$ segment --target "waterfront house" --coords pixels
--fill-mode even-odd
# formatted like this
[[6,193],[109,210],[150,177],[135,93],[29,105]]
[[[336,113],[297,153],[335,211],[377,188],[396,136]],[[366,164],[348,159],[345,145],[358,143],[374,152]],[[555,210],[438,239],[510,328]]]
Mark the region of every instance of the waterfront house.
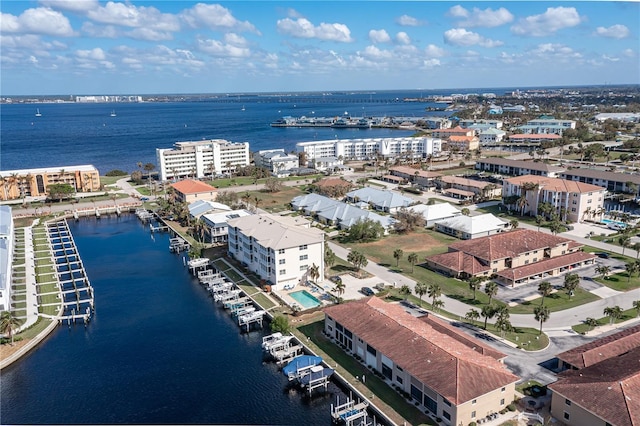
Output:
[[46,197],[48,194],[48,186],[54,184],[67,184],[71,186],[75,192],[92,192],[99,191],[101,187],[100,179],[98,170],[92,165],[72,165],[74,166],[52,167],[0,171],[0,201],[4,201],[18,199],[25,199],[28,197]]
[[458,215],[454,217],[445,219],[438,220],[434,225],[435,230],[464,240],[477,238],[496,234],[505,231],[509,227],[509,223],[502,220],[489,213],[475,216]]
[[11,206],[0,205],[0,312],[10,310],[11,303],[12,281],[13,277],[12,272],[14,249],[14,234],[15,230]]
[[373,188],[369,187],[359,189],[349,192],[346,196],[347,201],[351,203],[365,202],[370,205],[373,209],[390,213],[394,213],[400,208],[409,206],[416,203],[412,198],[406,197],[392,191]]
[[205,242],[216,244],[226,244],[228,240],[228,222],[229,220],[251,215],[252,213],[244,209],[235,210],[221,211],[210,213],[203,214],[201,218],[205,225]]
[[496,281],[504,285],[512,286],[559,275],[595,263],[596,255],[581,251],[582,244],[566,238],[526,229],[517,229],[512,231],[449,244],[449,252],[426,257],[426,263],[429,268],[445,275],[463,279],[473,276],[494,277]]
[[415,205],[408,208],[411,211],[421,213],[425,220],[425,226],[429,228],[433,227],[437,221],[456,217],[462,215],[461,211],[449,203],[435,203],[430,205],[422,204]]
[[539,206],[543,203],[547,203],[554,207],[556,213],[560,214],[562,220],[574,222],[580,222],[594,218],[595,213],[602,210],[606,191],[603,187],[581,182],[541,176],[525,175],[506,179],[503,182],[502,195],[504,204],[521,213],[535,216],[539,214]]
[[261,214],[235,218],[228,221],[228,252],[230,256],[240,262],[266,282],[271,285],[274,290],[281,290],[286,286],[295,285],[307,279],[309,268],[314,265],[318,266],[319,277],[317,281],[324,281],[324,232],[316,228],[312,228],[309,221],[301,217],[286,217],[267,214]]
[[512,176],[533,175],[552,177],[556,177],[565,170],[565,167],[551,165],[543,162],[539,162],[519,160],[515,160],[497,157],[490,157],[476,160],[475,169],[492,173]]
[[253,155],[255,166],[267,169],[275,175],[278,176],[289,170],[296,169],[299,167],[299,157],[294,154],[287,154],[284,149],[275,149],[271,150],[262,150],[255,153]]
[[420,409],[428,411],[448,425],[466,425],[503,409],[513,401],[517,376],[508,371],[502,361],[507,356],[430,314],[418,318],[408,314],[402,306],[372,297],[325,308],[324,332],[349,354],[353,355],[380,374],[388,385],[393,385],[405,392]]
[[207,200],[198,200],[188,205],[188,210],[191,217],[198,219],[203,215],[209,213],[225,211],[229,211],[232,209],[230,207],[224,204],[213,201]]
[[174,190],[178,202],[192,203],[199,200],[215,201],[217,194],[217,189],[207,183],[191,179],[185,179],[174,183],[170,185]]

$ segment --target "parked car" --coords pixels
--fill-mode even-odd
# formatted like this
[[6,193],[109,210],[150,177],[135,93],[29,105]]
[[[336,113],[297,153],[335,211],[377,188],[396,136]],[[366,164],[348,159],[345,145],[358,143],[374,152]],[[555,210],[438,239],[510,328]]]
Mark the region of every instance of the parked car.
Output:
[[149,197],[141,197],[140,200],[144,202],[145,201],[149,201]]
[[608,259],[610,257],[609,253],[603,252],[598,252],[600,253],[595,253],[596,255],[597,256],[604,259]]
[[375,294],[373,290],[371,288],[367,287],[362,287],[360,291],[362,291],[360,292],[366,296],[372,296]]

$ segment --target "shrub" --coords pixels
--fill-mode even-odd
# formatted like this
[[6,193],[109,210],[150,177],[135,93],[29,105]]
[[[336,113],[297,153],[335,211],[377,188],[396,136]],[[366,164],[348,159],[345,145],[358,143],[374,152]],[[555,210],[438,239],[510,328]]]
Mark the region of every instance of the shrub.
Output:
[[469,423],[468,426],[477,426],[477,423],[474,421],[473,421]]
[[516,410],[516,407],[514,403],[509,403],[511,404],[508,404],[506,408],[510,411],[512,412]]
[[105,176],[111,177],[118,176],[124,176],[128,174],[128,173],[122,170],[116,169],[107,172]]

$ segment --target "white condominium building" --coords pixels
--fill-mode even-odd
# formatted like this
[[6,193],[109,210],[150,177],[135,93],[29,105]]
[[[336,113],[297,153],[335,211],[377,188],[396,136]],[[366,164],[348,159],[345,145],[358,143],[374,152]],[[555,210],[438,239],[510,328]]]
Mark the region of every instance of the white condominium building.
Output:
[[345,160],[361,160],[374,159],[378,155],[387,158],[392,158],[409,155],[415,158],[421,158],[441,152],[441,140],[428,137],[406,137],[402,138],[378,138],[317,141],[296,143],[297,152],[304,152],[309,163],[319,158],[334,157]]
[[186,178],[185,177],[201,178],[223,173],[228,173],[240,167],[249,165],[249,142],[233,143],[222,139],[199,141],[177,142],[173,148],[165,149],[156,149],[157,160],[159,167],[161,180]]
[[318,282],[324,281],[324,232],[316,228],[310,227],[310,222],[300,217],[284,217],[267,214],[261,214],[236,218],[228,221],[228,251],[231,256],[244,264],[263,279],[273,286],[273,290],[281,290],[287,285],[295,285],[307,278],[309,270],[313,265],[317,266],[319,275]]
[[13,277],[12,272],[14,248],[14,224],[12,216],[12,210],[10,206],[1,205],[0,208],[0,311],[9,311],[11,308],[11,286]]

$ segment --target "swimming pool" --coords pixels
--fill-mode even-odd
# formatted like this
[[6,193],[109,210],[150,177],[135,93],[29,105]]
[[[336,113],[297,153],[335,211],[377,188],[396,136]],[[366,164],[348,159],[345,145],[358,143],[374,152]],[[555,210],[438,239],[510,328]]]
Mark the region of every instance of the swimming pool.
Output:
[[614,225],[622,229],[624,229],[627,225],[623,222],[613,220],[609,219],[603,219],[602,218],[601,223],[607,225],[607,226],[611,225],[614,226]]
[[309,309],[314,308],[321,305],[321,302],[315,297],[311,294],[305,290],[301,290],[303,291],[298,291],[288,294],[301,305],[303,309]]

